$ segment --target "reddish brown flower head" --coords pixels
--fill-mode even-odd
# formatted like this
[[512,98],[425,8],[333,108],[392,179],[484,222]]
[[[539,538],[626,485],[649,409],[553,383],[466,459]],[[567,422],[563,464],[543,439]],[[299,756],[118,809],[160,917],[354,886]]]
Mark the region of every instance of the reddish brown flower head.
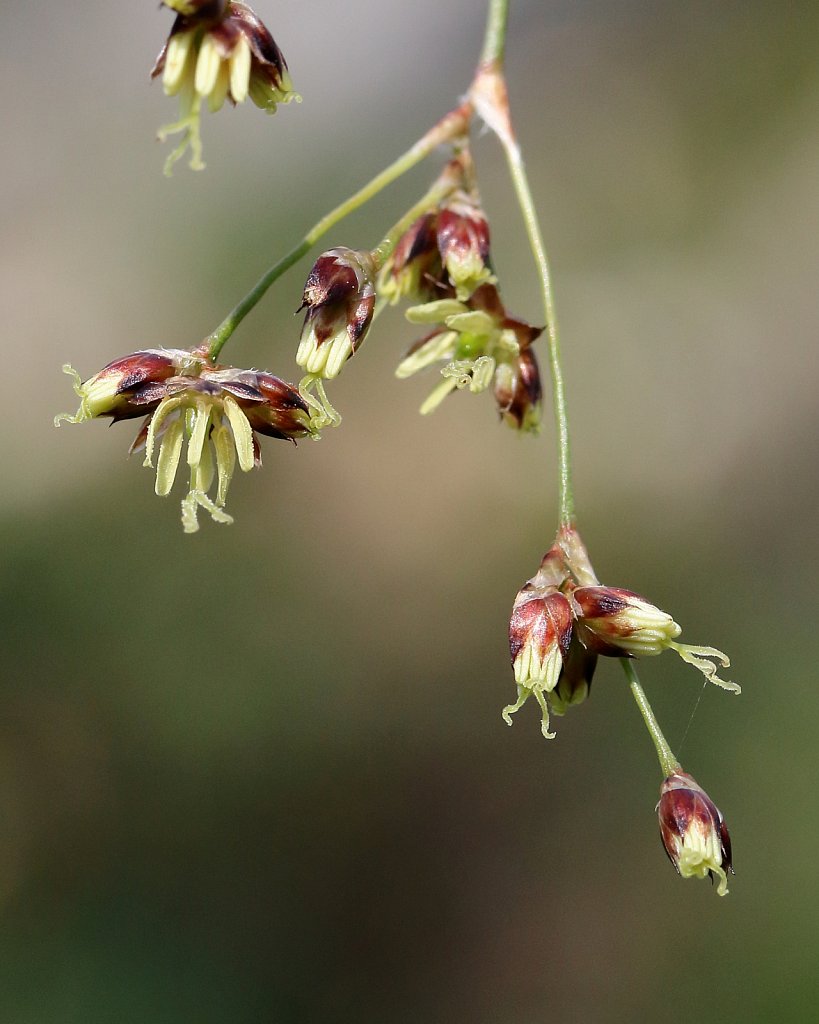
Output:
[[241,103],[249,96],[255,104],[270,114],[281,104],[300,99],[294,91],[285,60],[269,31],[249,6],[238,1],[201,3],[194,0],[181,0],[168,5],[178,12],[167,41],[159,54],[151,73],[152,78],[161,74],[165,92],[169,95],[180,94],[181,108],[179,121],[160,130],[160,138],[181,131],[185,132],[182,144],[172,153],[166,165],[166,174],[189,144],[192,150],[191,167],[202,169],[199,115],[202,99],[206,100],[210,111],[218,111],[227,99],[234,104]]
[[462,149],[446,166],[439,177],[437,187],[442,197],[437,208],[418,218],[402,236],[382,272],[380,290],[384,298],[393,303],[407,297],[417,302],[454,297],[465,303],[481,284],[496,281],[490,266],[490,237],[488,223],[480,202],[472,160],[467,149]]
[[386,299],[394,303],[405,297],[425,300],[445,297],[452,290],[444,280],[443,267],[436,236],[437,213],[431,212],[418,218],[401,237],[385,267],[380,284],[380,289]]
[[688,773],[676,772],[665,779],[662,785],[658,811],[662,842],[668,856],[678,873],[684,878],[693,877],[719,879],[717,891],[719,895],[727,894],[727,872],[733,873],[730,836],[720,811],[699,784]]
[[542,709],[542,733],[549,739],[554,735],[548,732],[549,716],[546,694],[554,690],[570,646],[572,634],[572,610],[568,599],[560,592],[539,593],[527,584],[519,593],[514,605],[509,626],[510,653],[518,691],[518,702],[503,709],[503,718],[511,725],[511,714],[516,712],[533,693]]
[[679,643],[676,639],[681,632],[681,628],[669,615],[635,593],[623,589],[596,585],[575,588],[572,595],[578,621],[577,626],[578,635],[588,649],[604,656],[617,657],[635,657],[656,656],[669,649],[673,650],[685,661],[700,670],[707,680],[731,692],[742,692],[737,684],[720,678],[717,673],[717,663],[725,667],[730,666],[730,659],[721,651],[712,647]]
[[199,3],[167,4],[180,12],[172,25],[168,40],[159,55],[151,72],[152,79],[162,74],[166,92],[171,95],[179,92],[186,81],[193,84],[197,95],[208,99],[211,110],[219,109],[226,98],[235,104],[243,101],[249,95],[258,106],[273,112],[277,104],[295,98],[285,59],[267,28],[250,7],[243,2],[208,1]]
[[68,364],[62,368],[75,379],[74,388],[80,400],[80,407],[74,416],[63,414],[56,421],[79,422],[101,416],[109,416],[115,421],[143,415],[157,406],[164,396],[163,383],[197,362],[197,357],[189,350],[149,349],[133,353],[110,363],[84,382]]
[[626,589],[600,586],[590,586],[574,589],[573,597],[578,613],[580,635],[587,647],[599,654],[617,657],[643,656],[660,654],[681,631],[670,615],[660,610],[640,596]]
[[481,284],[494,279],[489,264],[489,253],[490,239],[488,223],[476,195],[459,190],[441,209],[438,215],[436,229],[437,245],[443,264],[456,291],[456,298],[467,300]]
[[327,251],[318,258],[306,281],[301,308],[307,308],[296,360],[309,374],[329,378],[335,377],[363,340],[372,318],[376,300],[374,260],[371,253],[340,247]]
[[[75,388],[82,404],[76,415],[57,417],[74,423],[98,416],[110,416],[118,420],[148,413],[129,451],[146,450],[146,465],[153,466],[154,452],[159,449],[156,464],[156,493],[167,496],[174,483],[185,442],[190,473],[189,491],[182,503],[182,522],[187,533],[198,529],[197,508],[205,508],[218,523],[232,521],[223,510],[227,491],[237,460],[244,472],[262,464],[257,434],[292,440],[313,433],[309,407],[296,388],[266,372],[214,366],[207,361],[206,350],[147,350],[115,361],[83,384],[74,370]],[[207,495],[216,478],[216,496]]]

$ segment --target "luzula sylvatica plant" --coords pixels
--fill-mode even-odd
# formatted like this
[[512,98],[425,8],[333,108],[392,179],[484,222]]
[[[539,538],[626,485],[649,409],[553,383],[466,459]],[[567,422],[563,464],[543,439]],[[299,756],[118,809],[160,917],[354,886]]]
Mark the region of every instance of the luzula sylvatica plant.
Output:
[[[663,844],[677,871],[684,877],[711,875],[724,895],[731,866],[730,840],[722,816],[704,790],[681,767],[665,739],[637,677],[635,661],[672,650],[719,687],[738,694],[739,687],[716,674],[729,660],[720,650],[677,642],[681,629],[671,616],[632,591],[601,584],[577,529],[572,488],[568,424],[557,322],[548,264],[521,151],[514,131],[503,68],[509,0],[490,0],[483,49],[465,96],[400,157],[351,197],[319,219],[296,246],[278,260],[208,337],[186,349],[148,348],[118,357],[85,381],[68,365],[80,403],[77,413],[56,418],[74,423],[96,418],[142,419],[130,452],[145,451],[145,465],[154,468],[157,495],[171,493],[184,452],[189,484],[182,502],[182,526],[188,534],[197,531],[202,509],[217,523],[232,522],[224,507],[235,466],[246,472],[261,464],[260,434],[283,440],[316,439],[342,420],[328,398],[327,387],[359,353],[384,306],[406,303],[406,319],[418,326],[420,337],[397,361],[399,378],[430,370],[436,382],[420,410],[427,415],[455,391],[492,394],[500,422],[518,432],[537,436],[544,407],[538,353],[548,366],[558,443],[558,511],[556,534],[538,568],[514,599],[508,633],[516,696],[502,711],[507,724],[532,696],[539,709],[543,736],[551,740],[550,715],[561,715],[588,697],[598,657],[618,658],[655,746],[664,779],[658,809]],[[183,138],[166,162],[166,173],[189,149],[191,169],[202,169],[201,112],[250,99],[268,113],[296,98],[287,65],[270,32],[247,4],[214,0],[165,0],[177,15],[152,72],[170,96],[180,96],[180,119],[160,130],[161,139],[178,132]],[[317,257],[301,292],[302,330],[293,350],[303,377],[291,384],[268,372],[225,365],[221,353],[238,326],[274,283],[345,217],[426,158],[442,150],[447,161],[418,202],[395,221],[371,250],[354,249],[338,243]],[[540,326],[508,310],[490,251],[491,234],[472,151],[472,137],[485,125],[501,144],[540,282]]]

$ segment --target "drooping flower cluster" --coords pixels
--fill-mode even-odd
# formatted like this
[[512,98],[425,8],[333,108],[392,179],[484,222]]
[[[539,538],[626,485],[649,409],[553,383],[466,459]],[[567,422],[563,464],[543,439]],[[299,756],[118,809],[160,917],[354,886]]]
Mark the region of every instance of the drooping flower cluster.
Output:
[[507,313],[500,296],[490,258],[490,233],[475,182],[475,172],[468,149],[462,149],[446,167],[439,180],[448,191],[438,208],[418,218],[399,240],[379,279],[379,296],[394,304],[403,299],[419,302],[405,312],[409,322],[433,328],[411,346],[395,372],[402,379],[441,362],[443,379],[421,406],[421,414],[431,413],[452,390],[486,391],[491,385],[501,418],[515,429],[536,433],[540,426],[542,389],[538,363],[531,344],[543,331]]
[[582,702],[588,694],[598,656],[630,658],[658,655],[669,648],[700,670],[709,681],[731,692],[740,693],[739,685],[720,678],[713,660],[726,667],[730,664],[726,654],[714,648],[681,644],[676,641],[682,630],[672,617],[633,592],[599,585],[577,532],[565,528],[545,556],[538,573],[523,586],[515,600],[509,628],[510,651],[518,696],[517,701],[503,709],[503,718],[511,725],[511,717],[533,694],[541,707],[543,736],[553,738],[549,730],[549,704],[553,712],[562,715],[571,704]]
[[722,895],[728,894],[727,873],[733,873],[730,836],[721,813],[705,791],[688,773],[678,771],[668,776],[662,784],[660,800],[657,806],[662,841],[668,857],[681,877],[718,878],[717,894]]
[[[145,416],[128,454],[145,450],[145,465],[153,467],[156,450],[156,493],[163,497],[171,491],[180,463],[183,444],[187,438],[186,460],[190,473],[189,491],[182,502],[182,522],[185,533],[198,530],[197,509],[204,508],[217,523],[233,522],[224,510],[227,490],[237,462],[244,472],[262,464],[258,434],[294,441],[313,432],[308,406],[296,388],[266,372],[212,365],[204,349],[182,350],[148,349],[114,361],[84,382],[70,366],[63,367],[74,379],[81,406],[74,415],[63,414],[55,419],[55,425],[63,420],[74,423],[105,416],[115,421]],[[207,494],[216,479],[215,497]]]
[[244,3],[223,0],[165,0],[165,5],[178,12],[170,34],[151,71],[151,78],[161,75],[165,94],[180,96],[180,116],[178,121],[160,129],[160,138],[164,140],[170,133],[185,132],[182,142],[170,155],[165,168],[167,174],[189,145],[191,149],[191,168],[203,169],[199,119],[200,105],[205,99],[211,112],[219,111],[227,98],[234,105],[243,102],[249,97],[255,105],[272,115],[279,104],[301,99],[294,91],[285,60],[269,31],[250,7]]

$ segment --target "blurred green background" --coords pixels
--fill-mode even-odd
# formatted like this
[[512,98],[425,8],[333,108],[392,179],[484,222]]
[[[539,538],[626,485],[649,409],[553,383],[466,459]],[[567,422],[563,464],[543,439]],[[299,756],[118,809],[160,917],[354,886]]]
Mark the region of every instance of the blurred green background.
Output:
[[[817,1006],[817,809],[816,448],[819,107],[818,4],[513,1],[508,51],[510,91],[552,259],[564,341],[580,526],[602,579],[647,594],[685,626],[684,639],[727,649],[741,698],[714,690],[670,655],[643,664],[643,681],[672,743],[682,759],[727,815],[738,873],[725,900],[704,883],[677,879],[660,846],[654,812],[660,778],[652,749],[617,664],[601,664],[590,702],[558,721],[558,740],[544,743],[529,705],[507,730],[499,711],[513,696],[505,633],[512,598],[551,541],[555,524],[555,461],[551,420],[540,439],[519,438],[497,424],[491,399],[456,395],[430,419],[416,416],[430,380],[395,381],[391,370],[414,334],[395,311],[386,314],[332,393],[345,423],[317,444],[264,444],[265,469],[234,481],[229,506],[237,523],[182,536],[177,497],[156,499],[151,472],[125,459],[131,425],[52,428],[53,413],[76,406],[63,361],[88,374],[138,347],[195,345],[305,228],[404,149],[465,90],[483,30],[482,3],[258,2],[305,99],[268,119],[251,107],[204,120],[206,172],[163,178],[155,130],[176,108],[146,76],[171,20],[152,3],[46,2],[5,6],[0,69],[4,89],[0,277],[10,375],[2,438],[2,690],[0,694],[0,1020],[9,1024],[278,1022],[809,1021]],[[475,148],[504,296],[515,313],[540,321],[535,278],[496,144],[483,136]],[[309,258],[281,282],[229,343],[228,359],[296,378],[294,318]],[[326,244],[373,245],[442,163],[437,156],[328,237]]]

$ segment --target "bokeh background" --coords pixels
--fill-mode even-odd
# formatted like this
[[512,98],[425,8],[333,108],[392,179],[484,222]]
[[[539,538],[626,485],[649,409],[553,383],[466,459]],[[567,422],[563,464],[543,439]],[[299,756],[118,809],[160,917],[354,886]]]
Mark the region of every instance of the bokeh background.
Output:
[[[152,3],[4,4],[0,279],[8,379],[3,403],[0,750],[0,1020],[10,1024],[291,1022],[807,1021],[817,1002],[817,485],[819,77],[815,2],[513,2],[507,63],[514,109],[552,257],[565,352],[580,525],[602,579],[646,593],[685,625],[685,639],[728,649],[741,698],[712,689],[671,655],[644,664],[642,678],[673,746],[724,811],[733,835],[737,875],[725,900],[704,883],[677,879],[659,844],[654,809],[660,779],[652,748],[616,663],[601,665],[590,702],[558,721],[558,740],[546,744],[529,705],[507,730],[499,713],[513,693],[504,632],[512,599],[552,539],[556,504],[553,427],[533,441],[498,426],[491,399],[457,395],[428,420],[416,415],[431,380],[395,381],[391,370],[414,333],[389,312],[332,392],[345,423],[317,444],[265,444],[263,470],[234,481],[229,504],[237,523],[182,536],[176,499],[154,498],[151,473],[126,457],[131,425],[52,428],[53,413],[76,406],[62,362],[88,374],[137,347],[195,345],[304,229],[407,147],[465,90],[482,35],[484,8],[474,0],[258,2],[305,99],[270,118],[245,107],[204,120],[206,172],[164,178],[156,129],[176,108],[146,76],[172,19]],[[475,148],[503,291],[512,310],[539,321],[536,281],[496,144],[484,135]],[[230,342],[229,359],[295,378],[293,320],[309,258],[276,287]],[[333,232],[326,244],[371,245],[426,186],[440,155]]]

